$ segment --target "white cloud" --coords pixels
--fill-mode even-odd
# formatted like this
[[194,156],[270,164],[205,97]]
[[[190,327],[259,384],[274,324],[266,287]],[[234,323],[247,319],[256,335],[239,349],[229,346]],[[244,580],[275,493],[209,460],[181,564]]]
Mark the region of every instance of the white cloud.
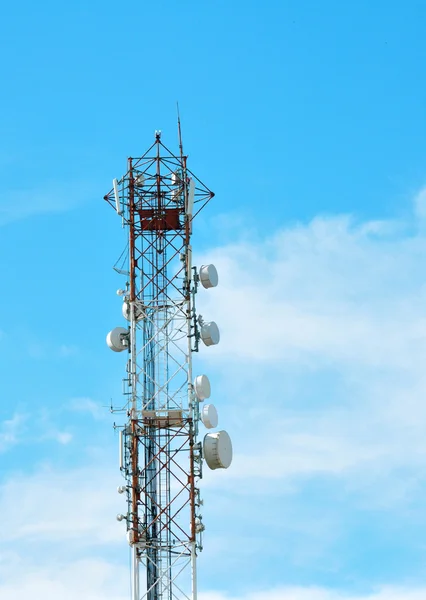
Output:
[[27,419],[27,416],[21,413],[15,413],[11,418],[3,421],[0,425],[0,452],[4,452],[19,442],[22,436],[23,425]]
[[9,450],[18,444],[27,443],[35,443],[51,439],[57,441],[62,444],[66,444],[71,441],[72,435],[68,432],[63,431],[51,423],[50,418],[46,410],[41,410],[35,414],[28,411],[22,412],[15,412],[12,417],[3,421],[0,425],[0,452],[4,452]]
[[[410,495],[422,489],[419,485],[426,476],[425,396],[426,384],[426,290],[423,260],[426,250],[426,239],[421,230],[408,234],[405,224],[383,221],[356,223],[349,216],[316,218],[310,223],[283,230],[251,245],[245,241],[216,249],[205,257],[218,265],[221,280],[219,289],[200,291],[199,300],[203,316],[216,319],[222,331],[222,342],[217,348],[203,349],[202,358],[224,377],[213,380],[213,401],[219,403],[220,426],[232,431],[236,456],[230,471],[212,473],[205,469],[206,552],[215,533],[215,509],[235,529],[253,522],[257,509],[254,495],[276,496],[276,514],[264,514],[270,537],[264,559],[287,527],[312,547],[312,523],[293,522],[291,513],[279,507],[283,494],[295,494],[295,502],[303,501],[303,486],[308,478],[325,476],[341,482],[347,510],[351,510],[351,495],[368,494],[368,509],[398,504],[409,507]],[[33,473],[16,474],[0,487],[0,512],[9,516],[2,529],[2,543],[9,551],[22,546],[43,549],[38,567],[29,566],[26,577],[18,576],[20,559],[0,585],[0,598],[21,600],[29,595],[36,600],[64,599],[121,600],[129,596],[125,588],[128,571],[107,563],[94,555],[116,546],[119,557],[128,556],[123,527],[115,521],[116,512],[124,512],[123,498],[114,492],[121,479],[114,462],[92,460],[86,467],[63,470],[48,466]],[[300,585],[237,595],[200,591],[199,600],[421,600],[426,597],[424,588],[383,587],[361,594]],[[341,535],[327,521],[328,513],[317,524],[318,546],[308,561],[302,546],[287,551],[299,552],[305,565],[327,545],[327,536]],[[71,400],[67,409],[99,415],[99,406],[88,397]],[[52,561],[52,555],[63,547],[83,557],[79,563]],[[218,557],[229,559],[227,541],[220,538]],[[247,536],[244,550],[253,556],[258,550]],[[116,574],[122,588],[109,584],[106,573]],[[58,441],[66,442],[68,433],[56,427]],[[244,565],[233,572],[241,577]],[[92,562],[83,558],[90,551]]]
[[[75,561],[68,561],[59,557],[51,557],[51,562],[42,567],[18,561],[12,563],[8,562],[2,567],[0,562],[0,572],[2,576],[0,586],[0,597],[4,600],[26,600],[30,597],[34,600],[78,600],[82,597],[86,600],[126,600],[130,599],[129,582],[129,572],[125,565],[120,566],[99,558],[86,559]],[[383,587],[371,592],[361,593],[354,593],[318,587],[293,586],[276,588],[236,595],[219,592],[199,590],[199,600],[364,600],[423,600],[426,596],[426,588],[394,587]]]
[[86,600],[129,600],[127,568],[118,566],[98,558],[88,559],[77,561],[68,561],[64,556],[62,560],[57,556],[50,556],[43,566],[37,566],[23,561],[12,566],[7,563],[7,569],[0,564],[0,572],[2,576],[0,586],[0,597],[4,600],[25,600],[29,598],[33,600],[78,600],[82,597]]
[[235,244],[215,250],[207,257],[220,267],[221,287],[201,295],[202,312],[220,322],[223,335],[220,350],[211,354],[222,357],[226,354],[239,360],[303,362],[317,367],[332,363],[347,367],[360,366],[411,367],[413,360],[418,359],[418,351],[426,352],[426,320],[423,310],[426,289],[421,257],[426,248],[426,240],[422,235],[395,237],[372,234],[370,223],[356,225],[350,217],[321,217],[304,226],[300,225],[277,233],[264,242]]
[[125,509],[124,499],[116,493],[117,482],[120,483],[121,477],[114,463],[107,469],[103,463],[75,469],[58,470],[48,466],[31,474],[16,473],[0,485],[0,514],[8,515],[8,519],[3,522],[1,540],[2,544],[19,541],[42,543],[47,541],[51,544],[64,544],[66,539],[68,544],[73,540],[82,547],[94,546],[105,543],[114,543],[120,540],[125,541],[125,532],[114,516]]
[[[230,486],[233,479],[273,479],[284,489],[294,477],[326,475],[350,478],[350,486],[363,488],[374,496],[381,485],[386,485],[386,501],[404,500],[401,479],[411,484],[413,470],[419,480],[425,477],[426,440],[424,423],[426,419],[426,274],[424,267],[426,236],[421,227],[390,221],[357,222],[350,216],[323,217],[276,232],[263,241],[234,243],[208,252],[199,262],[212,261],[219,269],[220,283],[217,289],[199,292],[198,301],[203,317],[217,321],[222,335],[220,346],[203,351],[203,358],[226,377],[227,387],[222,390],[228,400],[223,409],[230,425],[222,420],[219,426],[236,430],[235,459],[230,471],[221,477],[221,484]],[[392,472],[399,469],[396,494],[392,493],[395,482]],[[309,386],[309,409],[305,406]],[[416,211],[423,193],[416,198]]]
[[[23,404],[24,409],[14,413],[12,417],[0,423],[0,452],[5,452],[18,444],[34,445],[52,440],[62,445],[66,445],[73,441],[77,428],[75,423],[69,419],[69,411],[90,413],[94,419],[98,420],[102,419],[107,420],[109,413],[107,409],[88,398],[77,398],[62,406],[58,405],[52,409],[41,406],[28,410],[27,405]],[[68,412],[68,418],[63,417]]]
[[206,593],[199,594],[200,600],[262,600],[266,599],[271,600],[423,600],[426,596],[426,588],[414,589],[398,587],[386,587],[374,592],[363,594],[346,593],[343,591],[337,591],[315,587],[287,587],[250,593],[245,595],[229,595],[216,592]]

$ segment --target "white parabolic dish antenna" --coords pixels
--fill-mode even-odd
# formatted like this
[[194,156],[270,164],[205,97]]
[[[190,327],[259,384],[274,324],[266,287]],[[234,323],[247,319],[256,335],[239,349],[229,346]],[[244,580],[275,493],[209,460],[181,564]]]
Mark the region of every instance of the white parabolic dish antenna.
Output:
[[205,427],[209,429],[215,428],[218,424],[218,414],[216,409],[213,404],[206,404],[203,408],[201,414],[201,419]]
[[122,337],[128,334],[128,329],[121,327],[116,327],[111,331],[107,334],[106,341],[109,348],[115,352],[120,352],[126,349],[128,344],[127,338]]
[[209,378],[205,375],[200,375],[195,378],[194,383],[194,387],[195,393],[199,401],[201,402],[210,397],[211,393],[211,388]]
[[206,346],[217,345],[220,340],[220,334],[219,329],[216,323],[212,321],[213,322],[204,323],[201,328],[201,338]]
[[226,431],[221,431],[217,432],[209,433],[204,437],[203,447],[204,453],[204,457],[209,468],[213,470],[220,468],[228,468],[232,461],[232,443],[230,437]]
[[[141,320],[144,316],[144,312],[142,306],[140,302],[136,301],[135,304],[135,316],[137,321]],[[122,313],[124,317],[127,321],[130,321],[130,305],[128,301],[124,301],[123,304],[122,309]]]
[[216,268],[212,263],[208,265],[204,265],[200,267],[199,275],[201,283],[206,289],[218,286],[218,274]]

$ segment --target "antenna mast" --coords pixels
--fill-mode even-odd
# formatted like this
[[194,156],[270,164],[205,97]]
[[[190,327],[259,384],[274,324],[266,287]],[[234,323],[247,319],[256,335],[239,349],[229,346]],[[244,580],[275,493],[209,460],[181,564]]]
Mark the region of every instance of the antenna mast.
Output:
[[179,109],[179,105],[177,101],[177,117],[178,127],[178,131],[179,147],[181,160],[183,157],[183,147],[181,129],[180,114]]
[[232,459],[232,444],[225,430],[206,433],[202,442],[198,441],[200,423],[209,430],[217,427],[217,413],[213,404],[202,404],[210,395],[210,383],[206,375],[193,376],[192,358],[202,345],[209,346],[219,343],[219,329],[213,321],[207,322],[196,312],[195,299],[200,287],[208,289],[217,286],[218,276],[214,265],[192,266],[191,238],[193,219],[214,195],[187,167],[183,149],[178,108],[179,157],[175,155],[161,142],[161,132],[155,132],[155,141],[140,158],[128,158],[127,173],[119,180],[113,179],[113,189],[103,198],[115,209],[128,233],[128,249],[125,260],[126,268],[120,267],[116,271],[127,276],[125,288],[116,292],[123,298],[122,312],[128,327],[116,327],[107,336],[107,344],[114,352],[127,352],[126,370],[123,385],[124,402],[117,411],[126,414],[127,422],[119,427],[120,470],[126,481],[117,491],[127,497],[127,512],[116,517],[126,523],[127,537],[132,553],[131,600],[197,600],[196,558],[202,547],[203,523],[200,508],[202,504],[199,487],[204,461],[211,469],[228,468]]

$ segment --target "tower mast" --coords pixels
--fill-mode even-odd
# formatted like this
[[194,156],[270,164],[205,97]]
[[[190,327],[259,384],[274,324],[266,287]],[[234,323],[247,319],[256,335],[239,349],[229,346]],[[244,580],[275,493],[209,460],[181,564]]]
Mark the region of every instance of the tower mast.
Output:
[[104,198],[115,209],[128,233],[128,245],[124,262],[116,271],[127,276],[125,288],[117,291],[123,298],[122,314],[128,323],[127,327],[116,327],[107,336],[108,346],[115,352],[127,351],[126,373],[123,382],[124,402],[118,410],[126,414],[127,422],[119,427],[120,468],[126,483],[117,489],[127,497],[127,513],[116,517],[125,522],[132,555],[131,582],[131,600],[197,600],[196,558],[202,547],[203,522],[200,512],[201,501],[199,485],[204,460],[211,469],[228,468],[232,459],[231,440],[225,431],[206,433],[202,444],[198,438],[200,421],[208,430],[217,426],[217,412],[212,404],[199,405],[211,395],[208,377],[202,374],[193,380],[192,365],[193,352],[199,352],[200,342],[209,347],[219,342],[219,331],[215,322],[206,322],[196,313],[195,299],[200,286],[208,289],[217,285],[218,277],[214,265],[192,266],[191,238],[193,219],[214,195],[187,167],[187,160],[183,153],[179,116],[179,155],[175,155],[162,143],[160,131],[155,133],[155,141],[141,157],[128,159],[127,173],[119,180],[113,180],[113,188]]

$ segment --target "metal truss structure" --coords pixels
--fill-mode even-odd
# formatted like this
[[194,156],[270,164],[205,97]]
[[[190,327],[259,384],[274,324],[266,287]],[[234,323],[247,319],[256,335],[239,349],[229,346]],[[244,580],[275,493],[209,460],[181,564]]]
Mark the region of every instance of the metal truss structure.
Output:
[[127,423],[120,428],[120,467],[126,483],[117,490],[127,496],[127,515],[117,515],[127,523],[127,537],[132,551],[132,600],[195,600],[197,595],[196,558],[202,546],[202,520],[199,510],[201,502],[197,485],[202,476],[202,445],[198,440],[200,411],[193,384],[192,353],[198,350],[203,322],[196,314],[195,299],[200,280],[197,270],[191,263],[191,234],[193,219],[214,195],[189,169],[180,143],[180,155],[174,155],[162,142],[160,132],[156,132],[154,144],[140,158],[128,158],[127,173],[119,180],[114,180],[112,189],[104,198],[118,212],[128,233],[128,245],[124,253],[124,262],[117,270],[127,276],[126,287],[118,292],[123,298],[123,314],[128,322],[128,328],[117,328],[110,334],[109,345],[115,351],[127,350],[128,356],[123,390],[125,398],[123,409],[127,415]]

